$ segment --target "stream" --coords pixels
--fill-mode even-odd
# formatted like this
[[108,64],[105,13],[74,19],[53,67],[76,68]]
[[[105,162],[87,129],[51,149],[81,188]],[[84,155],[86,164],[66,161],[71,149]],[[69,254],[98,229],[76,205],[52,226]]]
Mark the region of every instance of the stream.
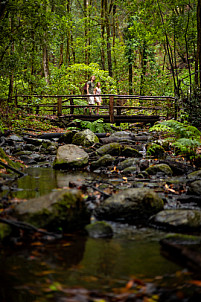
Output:
[[[165,258],[161,253],[159,241],[166,234],[156,229],[143,228],[117,223],[111,223],[114,231],[113,239],[93,239],[80,234],[66,234],[64,239],[46,243],[36,242],[31,246],[15,247],[15,252],[10,246],[0,251],[0,272],[1,276],[0,297],[0,302],[59,301],[99,301],[84,299],[86,292],[95,290],[101,293],[112,293],[116,295],[122,293],[130,280],[140,280],[139,284],[146,284],[147,295],[153,297],[157,288],[158,292],[162,290],[175,293],[182,293],[183,297],[188,295],[193,296],[194,286],[189,286],[189,281],[193,278],[191,273],[185,268]],[[27,175],[17,180],[9,191],[5,190],[1,193],[1,197],[7,196],[13,200],[34,198],[48,193],[57,188],[68,187],[69,182],[85,182],[93,177],[93,173],[73,173],[57,171],[50,168],[32,168],[26,170]],[[73,289],[83,298],[63,299],[55,294],[59,291],[69,296],[68,290]],[[179,299],[174,301],[192,301]],[[141,301],[159,301],[155,300],[138,300]],[[173,301],[166,299],[162,301]]]

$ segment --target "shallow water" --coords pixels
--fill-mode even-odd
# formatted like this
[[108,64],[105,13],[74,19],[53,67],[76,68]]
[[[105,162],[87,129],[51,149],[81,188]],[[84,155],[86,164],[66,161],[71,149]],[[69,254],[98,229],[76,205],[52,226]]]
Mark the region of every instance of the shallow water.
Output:
[[[178,282],[178,272],[180,272],[180,282],[183,268],[163,257],[160,252],[160,246],[159,241],[165,234],[159,231],[145,228],[137,229],[136,227],[123,224],[111,223],[114,230],[114,237],[111,239],[94,239],[83,236],[72,234],[68,234],[65,238],[60,241],[48,243],[44,244],[40,242],[30,247],[20,247],[14,251],[10,248],[0,250],[0,274],[3,278],[0,289],[0,301],[13,302],[41,301],[42,297],[46,297],[44,301],[49,301],[47,294],[53,287],[57,289],[73,287],[85,288],[89,290],[95,289],[106,292],[114,291],[115,288],[124,288],[130,279],[135,278],[154,283],[168,276],[170,281],[166,281],[165,286],[171,286],[173,289]],[[94,176],[87,173],[71,173],[56,171],[50,168],[29,168],[27,171],[27,176],[20,178],[9,194],[14,198],[27,199],[39,196],[48,193],[56,188],[68,187],[70,182],[77,182],[82,183]]]

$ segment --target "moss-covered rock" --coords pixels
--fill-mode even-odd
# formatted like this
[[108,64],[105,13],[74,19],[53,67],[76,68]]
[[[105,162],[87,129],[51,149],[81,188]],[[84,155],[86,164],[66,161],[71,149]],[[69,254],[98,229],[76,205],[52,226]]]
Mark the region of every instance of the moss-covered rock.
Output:
[[72,139],[72,144],[88,147],[89,146],[91,146],[97,143],[99,143],[99,139],[98,138],[91,130],[87,129],[86,130],[80,131],[75,134]]
[[157,165],[153,165],[146,169],[146,172],[150,175],[154,175],[158,173],[159,172],[163,173],[165,175],[171,176],[173,173],[171,168],[166,164],[155,164]]
[[123,170],[129,167],[133,167],[133,166],[137,167],[135,166],[139,163],[139,159],[133,158],[129,158],[125,160],[119,163],[120,164],[116,167],[120,170]]
[[155,143],[151,143],[146,146],[147,152],[147,156],[154,156],[155,158],[164,159],[166,156],[165,151],[163,147]]
[[180,209],[178,210],[173,209],[169,210],[165,210],[160,212],[156,214],[153,220],[156,224],[163,225],[170,229],[174,228],[187,229],[197,229],[201,227],[201,211],[197,210]]
[[72,142],[73,136],[78,132],[75,130],[71,130],[73,131],[69,131],[64,134],[60,137],[58,142],[61,143],[68,144],[72,144]]
[[91,162],[91,168],[94,169],[98,167],[105,167],[112,164],[113,163],[115,159],[111,155],[107,154],[105,154],[96,161]]
[[[2,161],[13,168],[19,170],[23,168],[24,167],[21,163],[12,161],[6,154],[2,148],[0,148],[0,168],[4,168],[5,167],[1,166],[1,161]],[[11,171],[12,173],[14,172],[8,169],[10,173]]]
[[188,194],[194,194],[200,196],[201,196],[201,180],[196,180],[194,181],[189,184],[188,191],[187,190]]
[[124,222],[131,223],[135,222],[139,220],[145,220],[152,215],[162,210],[164,205],[162,200],[153,190],[146,188],[132,188],[123,191],[108,198],[96,209],[94,213],[97,218],[106,220],[117,221],[119,220]]
[[89,236],[93,238],[109,238],[113,236],[113,232],[112,227],[107,223],[102,221],[98,221],[100,222],[97,222],[87,225],[85,228]]
[[119,143],[110,143],[108,144],[107,144],[101,147],[96,150],[99,155],[109,154],[113,156],[116,156],[121,155],[122,145]]
[[75,190],[58,190],[50,193],[50,194],[29,200],[21,203],[15,206],[14,211],[17,217],[21,220],[32,224],[38,228],[44,228],[55,232],[59,230],[67,231],[81,229],[90,222],[90,214],[87,209],[80,191],[73,189]]
[[89,156],[84,150],[79,147],[75,145],[70,144],[68,145],[60,146],[57,151],[57,154],[53,164],[53,167],[56,169],[63,169],[75,167],[81,167],[87,164],[88,162]]
[[199,178],[200,180],[201,176],[201,170],[199,170],[189,173],[187,177],[191,180],[195,180]]
[[122,149],[121,155],[123,156],[130,157],[141,158],[142,156],[142,154],[137,150],[129,146],[124,146]]

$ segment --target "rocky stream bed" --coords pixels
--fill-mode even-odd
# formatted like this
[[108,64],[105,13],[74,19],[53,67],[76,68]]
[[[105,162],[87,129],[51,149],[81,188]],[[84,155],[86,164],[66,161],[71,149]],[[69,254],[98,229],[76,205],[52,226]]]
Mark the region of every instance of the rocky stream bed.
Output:
[[[159,301],[200,301],[201,295],[200,284],[200,277],[201,256],[200,252],[201,236],[201,164],[192,165],[180,157],[173,156],[168,147],[160,144],[158,134],[138,129],[131,131],[116,131],[111,134],[95,134],[89,130],[79,131],[69,131],[64,134],[44,134],[39,136],[28,134],[20,135],[10,134],[6,136],[1,135],[1,162],[9,166],[6,174],[3,166],[0,180],[1,194],[1,207],[0,226],[1,250],[23,249],[32,246],[40,246],[44,243],[48,248],[43,248],[44,255],[50,252],[52,246],[61,243],[70,247],[69,236],[79,236],[72,253],[77,253],[77,259],[82,249],[82,242],[89,238],[107,245],[115,238],[134,237],[136,242],[140,239],[142,230],[153,230],[152,237],[161,244],[161,256],[167,258],[181,266],[179,278],[181,282],[178,286],[169,288],[164,283],[164,276],[157,278],[163,281],[158,283],[145,281],[134,276],[119,291],[90,290],[84,287],[77,289],[71,287],[65,290],[58,281],[49,292],[50,296],[34,293],[34,297],[14,300],[11,296],[9,302],[16,301]],[[27,175],[31,169],[43,169],[64,175],[70,175],[70,179],[61,182],[53,187],[49,186],[47,190],[34,188],[30,196],[17,194],[19,190],[19,182],[27,181]],[[71,248],[66,255],[71,259]],[[48,187],[48,175],[44,187]],[[82,173],[82,176],[74,177],[77,173]],[[52,172],[48,172],[50,181]],[[1,291],[1,296],[5,295],[5,291]],[[145,261],[151,261],[145,257]]]

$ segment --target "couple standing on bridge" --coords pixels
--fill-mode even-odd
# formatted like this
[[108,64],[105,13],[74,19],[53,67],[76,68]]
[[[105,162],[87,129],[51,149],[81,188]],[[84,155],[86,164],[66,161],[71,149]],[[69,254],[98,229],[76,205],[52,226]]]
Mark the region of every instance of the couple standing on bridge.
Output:
[[[91,76],[91,77],[90,81],[87,82],[86,87],[86,92],[88,96],[88,104],[91,105],[95,105],[96,102],[97,106],[97,109],[95,109],[94,112],[95,114],[95,110],[97,111],[97,116],[99,113],[99,106],[101,105],[102,99],[100,95],[101,95],[101,83],[99,82],[97,82],[96,87],[94,82],[95,80],[95,75]],[[91,115],[91,107],[89,107],[89,112]]]

